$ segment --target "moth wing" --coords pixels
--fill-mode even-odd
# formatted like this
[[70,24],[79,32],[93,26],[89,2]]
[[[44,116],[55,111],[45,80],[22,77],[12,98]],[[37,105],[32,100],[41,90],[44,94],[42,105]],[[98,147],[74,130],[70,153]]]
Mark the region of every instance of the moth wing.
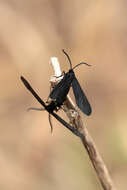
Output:
[[75,77],[72,82],[72,88],[74,93],[75,99],[77,105],[80,109],[81,111],[87,115],[90,115],[92,110],[91,111],[91,107],[88,101],[86,96],[83,91],[77,79],[75,78],[77,77]]
[[62,124],[67,128],[73,133],[77,136],[81,137],[82,138],[83,137],[81,133],[75,128],[73,127],[65,121],[58,115],[56,113],[52,112],[51,114]]
[[60,97],[61,96],[62,97],[66,97],[68,93],[71,86],[72,80],[72,78],[68,77],[68,76],[66,73],[65,75],[61,81],[55,86],[49,95],[50,98],[52,99],[56,99]]
[[46,106],[44,102],[35,91],[31,86],[27,80],[22,76],[21,77],[20,76],[21,80],[25,86],[32,94],[41,105],[45,108],[46,108]]

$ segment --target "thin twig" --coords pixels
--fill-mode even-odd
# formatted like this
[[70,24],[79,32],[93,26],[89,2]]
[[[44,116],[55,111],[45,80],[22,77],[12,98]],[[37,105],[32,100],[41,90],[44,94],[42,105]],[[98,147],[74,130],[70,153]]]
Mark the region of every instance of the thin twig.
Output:
[[[113,184],[112,180],[109,174],[108,170],[101,157],[94,142],[89,133],[86,127],[84,126],[79,112],[72,100],[68,94],[67,98],[62,107],[69,119],[72,126],[78,130],[83,136],[83,138],[81,138],[81,140],[88,154],[92,164],[97,174],[99,180],[104,190],[116,190],[116,189]],[[51,62],[52,65],[55,72],[55,74],[57,77],[61,75],[61,72],[59,64],[58,59],[51,58],[50,62]],[[59,79],[60,78],[52,77],[50,81],[52,86],[57,84]],[[55,60],[57,61],[54,61]]]

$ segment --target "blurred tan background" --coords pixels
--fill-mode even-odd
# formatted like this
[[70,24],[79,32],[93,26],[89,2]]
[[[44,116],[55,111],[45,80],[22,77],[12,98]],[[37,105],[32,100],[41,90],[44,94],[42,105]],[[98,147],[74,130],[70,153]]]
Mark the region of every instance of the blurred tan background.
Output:
[[[72,0],[68,1],[50,0],[19,0],[0,0],[0,105],[0,190],[51,190],[60,190],[69,189],[73,190],[94,189],[102,189],[87,155],[79,139],[72,134],[53,118],[54,131],[51,135],[48,119],[48,114],[45,112],[25,112],[29,106],[40,107],[38,103],[26,89],[20,81],[20,75],[25,76],[44,101],[48,97],[49,91],[49,80],[53,72],[49,62],[50,56],[58,56],[62,70],[68,71],[69,65],[61,50],[64,48],[70,56],[74,65],[82,61],[89,63],[93,67],[80,66],[76,71],[76,75],[90,102],[93,110],[92,115],[88,117],[82,114],[82,117],[88,129],[96,144],[101,155],[109,170],[117,189],[125,190],[127,185],[127,85],[127,21],[127,2],[115,0],[106,1],[84,0]],[[66,120],[68,120],[60,110],[59,114]]]

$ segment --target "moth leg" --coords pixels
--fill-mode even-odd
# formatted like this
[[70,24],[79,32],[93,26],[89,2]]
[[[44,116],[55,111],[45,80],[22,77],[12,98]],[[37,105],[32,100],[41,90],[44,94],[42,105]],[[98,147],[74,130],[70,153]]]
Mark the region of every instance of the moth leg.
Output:
[[56,76],[54,77],[59,78],[65,75],[65,71],[62,71],[62,74],[60,76]]
[[65,75],[65,71],[62,71],[62,75]]
[[48,116],[49,122],[51,129],[51,134],[53,131],[53,126],[51,120],[51,114],[49,112]]
[[46,109],[42,108],[37,108],[31,107],[26,110],[28,111],[33,110],[40,111],[44,111]]
[[[50,99],[49,95],[46,101],[46,103],[49,103],[49,97]],[[53,87],[50,86],[50,94]]]

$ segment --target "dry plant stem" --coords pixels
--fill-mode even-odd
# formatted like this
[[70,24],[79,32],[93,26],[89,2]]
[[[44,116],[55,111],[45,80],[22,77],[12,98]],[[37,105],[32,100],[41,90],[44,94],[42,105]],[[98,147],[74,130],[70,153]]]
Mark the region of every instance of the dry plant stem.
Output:
[[[86,149],[92,164],[96,172],[103,189],[106,190],[116,190],[116,188],[114,186],[108,171],[99,153],[93,140],[88,132],[87,128],[83,125],[80,114],[77,109],[73,102],[69,96],[67,96],[67,100],[64,102],[63,109],[67,115],[73,127],[77,129],[83,136],[81,139],[81,140],[83,144],[85,149]],[[57,80],[53,78],[50,81],[52,85],[55,85],[57,82]],[[54,68],[54,70],[57,70],[57,66],[56,65],[60,63],[57,63],[55,66],[55,68],[53,64],[52,65]],[[51,58],[51,62],[52,64],[52,60]],[[60,69],[59,65],[58,68]],[[57,73],[57,71],[54,72]],[[73,109],[73,114],[72,112]]]

